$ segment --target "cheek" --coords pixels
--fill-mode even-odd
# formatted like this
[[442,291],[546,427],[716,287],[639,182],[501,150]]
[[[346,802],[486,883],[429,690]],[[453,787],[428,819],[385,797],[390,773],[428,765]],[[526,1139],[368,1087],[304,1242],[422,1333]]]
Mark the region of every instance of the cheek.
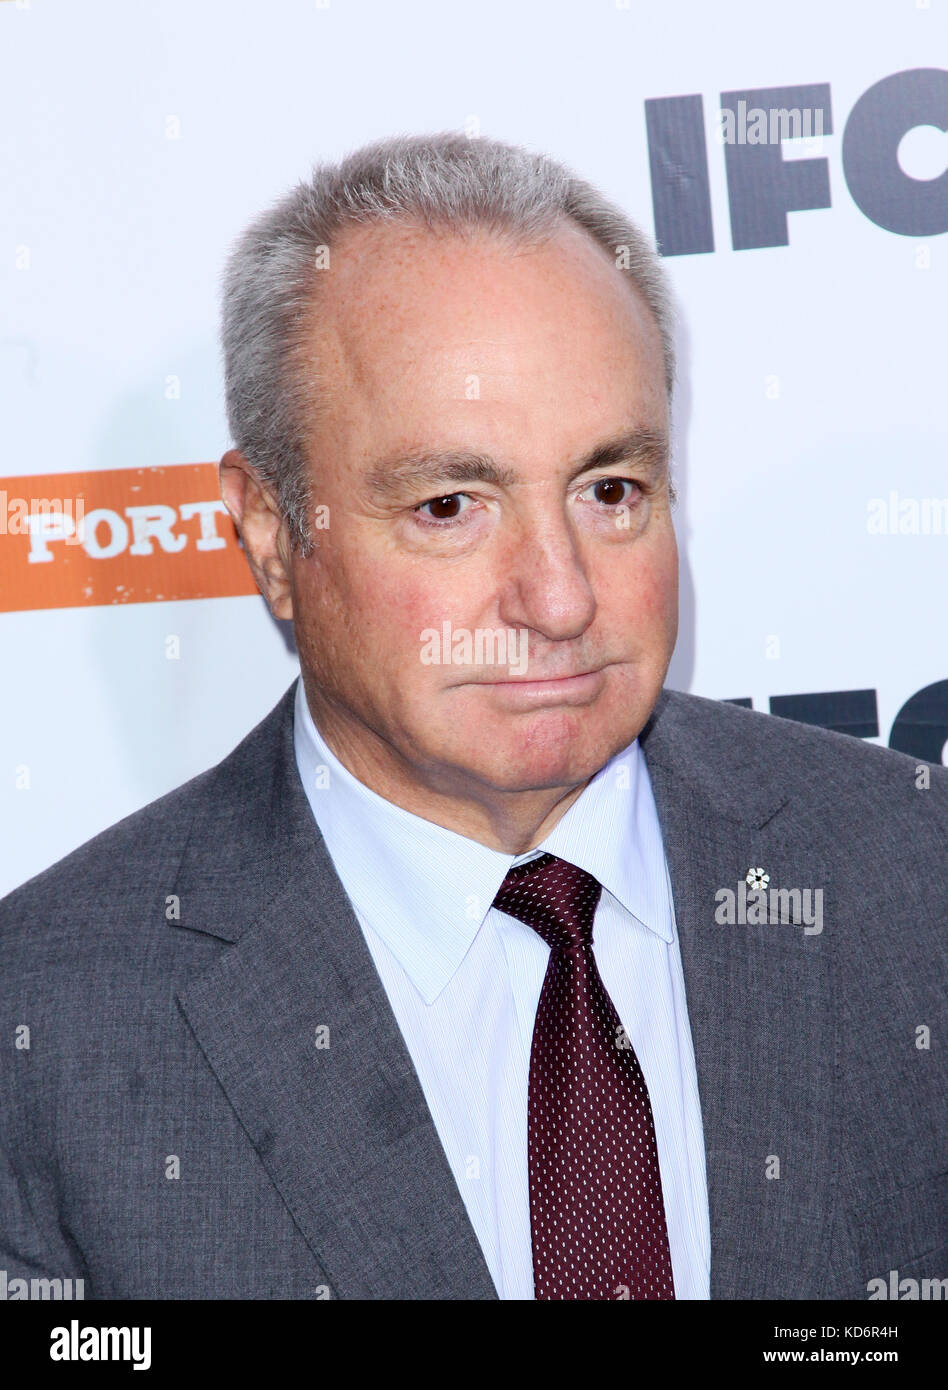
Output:
[[450,621],[454,627],[470,626],[473,588],[468,575],[463,582],[452,567],[425,565],[394,554],[371,555],[369,545],[354,544],[331,551],[327,547],[309,568],[303,582],[300,610],[307,630],[324,651],[355,656],[355,664],[399,669],[407,679],[416,669],[422,678],[432,679],[432,668],[421,661],[424,629],[440,630],[443,622]]
[[674,544],[664,538],[647,548],[633,547],[616,563],[607,565],[599,577],[598,594],[601,609],[615,620],[629,625],[633,632],[667,627],[676,624],[678,575],[677,551]]
[[675,620],[677,612],[678,578],[677,549],[672,545],[661,549],[653,564],[644,566],[641,581],[642,599],[649,617],[659,624]]

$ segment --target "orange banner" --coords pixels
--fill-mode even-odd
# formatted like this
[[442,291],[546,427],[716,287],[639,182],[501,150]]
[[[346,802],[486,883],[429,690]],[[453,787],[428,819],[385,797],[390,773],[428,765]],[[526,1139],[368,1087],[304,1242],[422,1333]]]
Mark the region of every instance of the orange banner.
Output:
[[135,603],[256,594],[257,589],[232,522],[221,501],[216,463],[201,463],[0,479],[0,612],[94,605]]

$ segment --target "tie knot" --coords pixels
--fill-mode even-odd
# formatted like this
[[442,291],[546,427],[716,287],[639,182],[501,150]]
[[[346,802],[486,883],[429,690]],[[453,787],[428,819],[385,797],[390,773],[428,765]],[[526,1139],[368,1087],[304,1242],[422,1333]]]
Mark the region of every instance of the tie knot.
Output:
[[577,944],[591,944],[594,918],[602,887],[597,879],[579,867],[545,852],[532,860],[510,869],[492,904],[498,909],[521,920],[535,930],[551,948],[564,948]]

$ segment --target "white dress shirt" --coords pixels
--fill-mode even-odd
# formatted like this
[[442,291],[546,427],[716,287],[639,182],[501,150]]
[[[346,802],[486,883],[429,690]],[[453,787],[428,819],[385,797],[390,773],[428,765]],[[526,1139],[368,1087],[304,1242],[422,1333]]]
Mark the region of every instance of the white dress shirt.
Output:
[[594,952],[600,974],[643,1070],[653,1111],[676,1299],[709,1298],[710,1238],[703,1136],[696,1071],[670,887],[657,812],[638,739],[601,769],[538,848],[519,856],[507,855],[417,816],[384,799],[355,778],[330,751],[313,722],[300,679],[295,704],[295,750],[300,776],[320,832],[353,908],[415,1068],[435,1126],[500,1299],[534,1298],[528,1175],[528,1088],[531,1039],[550,948],[532,928],[490,906],[510,867],[545,851],[585,869],[604,886],[594,920]]

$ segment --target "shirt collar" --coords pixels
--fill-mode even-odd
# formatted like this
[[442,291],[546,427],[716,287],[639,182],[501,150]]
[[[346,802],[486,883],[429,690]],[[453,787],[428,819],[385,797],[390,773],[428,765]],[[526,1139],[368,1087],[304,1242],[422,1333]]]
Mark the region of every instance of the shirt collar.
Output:
[[640,922],[669,943],[673,938],[660,828],[644,761],[637,739],[602,768],[538,848],[519,856],[504,854],[396,806],[361,783],[336,759],[314,724],[300,678],[295,697],[294,740],[297,764],[306,795],[339,877],[353,905],[397,957],[427,1003],[431,1003],[454,975],[476,936],[510,867],[545,850],[587,870]]

